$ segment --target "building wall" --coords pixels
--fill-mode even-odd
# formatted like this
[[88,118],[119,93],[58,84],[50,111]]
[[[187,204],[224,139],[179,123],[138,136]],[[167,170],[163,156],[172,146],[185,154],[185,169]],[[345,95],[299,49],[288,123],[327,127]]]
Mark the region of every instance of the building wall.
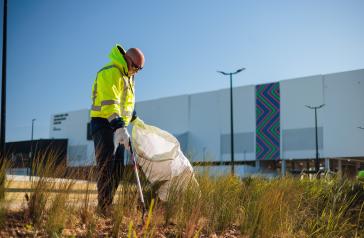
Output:
[[[256,122],[255,105],[255,86],[246,86],[234,88],[233,93],[234,109],[233,107],[234,115],[234,143],[235,159],[243,161],[254,161],[256,157],[255,150],[256,141],[255,140],[255,126]],[[229,161],[231,157],[230,146],[230,89],[224,89],[219,91],[218,90],[219,98],[219,114],[220,122],[219,129],[220,127],[221,159],[224,161]]]
[[220,143],[219,139],[220,135],[220,118],[218,114],[217,106],[219,102],[219,96],[216,90],[212,92],[196,94],[190,95],[190,111],[189,132],[188,151],[189,157],[193,159],[193,161],[199,161],[210,160],[219,161],[220,147]]
[[280,138],[281,134],[280,125],[280,87],[279,83],[271,83],[259,85],[256,86],[256,99],[255,103],[256,107],[256,160],[280,160]]
[[[324,103],[323,92],[323,85],[322,76],[319,75],[289,80],[280,81],[281,97],[281,146],[281,158],[286,159],[315,158],[315,123],[314,110],[308,108],[304,105],[313,106],[317,106]],[[320,129],[318,134],[319,136],[319,153],[323,154],[322,145],[322,132],[324,115],[323,115],[325,108],[323,108],[318,110],[318,126]]]
[[[136,103],[136,109],[141,119],[148,123],[168,131],[177,136],[186,133],[188,134],[187,147],[186,153],[196,161],[212,160],[217,161],[230,161],[230,93],[229,88],[217,91],[188,95],[167,98]],[[233,93],[234,97],[234,114],[235,154],[236,160],[255,160],[255,111],[254,102],[255,98],[254,94],[255,90],[254,86],[247,86],[235,88]]]
[[[315,143],[314,110],[309,109],[304,105],[315,106],[326,104],[318,112],[319,152],[321,157],[328,157],[332,158],[364,156],[364,130],[357,129],[360,126],[364,127],[364,70],[358,70],[325,75],[320,75],[280,81],[280,159],[300,159],[315,158]],[[221,89],[223,90],[164,98],[136,103],[136,110],[141,119],[147,123],[156,126],[173,134],[179,139],[185,154],[194,161],[230,161],[230,89]],[[256,161],[256,103],[255,86],[234,87],[234,107],[235,161]],[[92,141],[87,141],[86,135],[89,118],[88,110],[69,112],[67,116],[56,114],[51,116],[50,138],[69,138],[69,166],[87,165],[94,163],[93,146]],[[253,173],[256,169],[242,165],[236,169],[242,173]],[[62,119],[59,124],[54,125],[54,120],[56,115]],[[221,166],[221,171],[229,171],[230,166]]]
[[359,126],[364,127],[364,70],[346,72],[324,75],[324,82],[325,92],[324,96],[326,104],[324,110],[324,148],[326,157],[351,157],[364,156],[364,130],[357,129]]
[[147,123],[152,124],[157,127],[164,128],[168,129],[169,132],[175,135],[183,134],[189,130],[188,118],[189,114],[189,95],[184,95],[182,96],[171,97],[160,99],[141,102],[137,102],[135,108],[138,116]]
[[69,145],[67,151],[67,166],[85,166],[94,164],[94,155],[93,142],[87,139],[87,125],[89,121],[89,110],[79,110],[70,112],[51,115],[50,132],[50,138],[67,138]]

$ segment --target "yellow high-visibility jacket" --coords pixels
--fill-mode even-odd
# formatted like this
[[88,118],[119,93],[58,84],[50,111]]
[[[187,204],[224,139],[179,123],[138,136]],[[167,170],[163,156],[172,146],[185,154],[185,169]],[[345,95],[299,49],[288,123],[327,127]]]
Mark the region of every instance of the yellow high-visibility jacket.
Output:
[[134,109],[135,100],[134,87],[134,76],[128,76],[128,69],[126,61],[124,57],[126,51],[119,45],[113,47],[109,56],[112,61],[98,72],[92,87],[92,105],[90,115],[91,117],[106,118],[110,123],[115,119],[122,119],[124,125],[127,126],[131,120]]

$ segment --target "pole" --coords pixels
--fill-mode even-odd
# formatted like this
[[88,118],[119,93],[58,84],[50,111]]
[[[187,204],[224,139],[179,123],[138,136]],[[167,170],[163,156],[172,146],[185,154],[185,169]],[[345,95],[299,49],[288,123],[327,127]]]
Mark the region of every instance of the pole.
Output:
[[32,123],[31,136],[31,141],[33,141],[33,135],[34,125],[34,121],[37,119],[32,119]]
[[135,156],[136,156],[136,154],[133,149],[131,141],[131,139],[129,139],[129,144],[131,157],[131,161],[132,161],[135,174],[137,183],[138,190],[139,192],[140,198],[142,205],[142,221],[144,225],[144,215],[146,211],[146,207],[143,194],[141,185],[138,171],[138,167]]
[[228,73],[221,71],[216,71],[224,75],[229,75],[230,77],[230,129],[231,147],[231,173],[233,176],[235,172],[234,169],[234,162],[235,164],[234,157],[234,138],[233,119],[233,94],[232,79],[232,75],[237,74],[246,69],[244,68],[240,68],[234,72]]
[[309,106],[305,105],[306,107],[310,109],[314,109],[315,113],[315,139],[316,155],[316,162],[315,160],[316,173],[320,172],[319,171],[319,160],[318,143],[318,135],[317,118],[317,109],[319,109],[326,105],[324,104],[323,104],[319,106]]
[[4,4],[3,23],[3,38],[2,59],[2,75],[1,106],[1,123],[0,148],[0,152],[4,152],[5,148],[5,138],[6,112],[6,58],[7,49],[6,51],[7,39],[7,9],[8,5],[7,0],[4,0]]
[[37,119],[32,119],[31,137],[31,142],[30,157],[30,179],[33,172],[32,170],[33,164],[33,156],[34,158],[33,151],[33,137],[34,125],[34,121]]
[[232,163],[231,170],[231,174],[234,175],[234,140],[234,133],[233,116],[233,96],[232,79],[232,73],[230,73],[230,125],[231,143],[231,165]]
[[316,151],[316,172],[319,172],[319,159],[318,144],[318,137],[317,122],[317,108],[315,107],[315,131]]

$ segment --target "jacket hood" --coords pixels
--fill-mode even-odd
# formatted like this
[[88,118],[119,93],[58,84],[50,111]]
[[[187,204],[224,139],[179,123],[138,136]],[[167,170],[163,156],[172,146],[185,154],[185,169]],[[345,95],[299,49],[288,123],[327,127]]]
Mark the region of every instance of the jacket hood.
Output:
[[116,44],[111,50],[109,57],[113,64],[116,64],[127,76],[128,70],[127,63],[124,56],[126,52],[122,46],[118,44]]

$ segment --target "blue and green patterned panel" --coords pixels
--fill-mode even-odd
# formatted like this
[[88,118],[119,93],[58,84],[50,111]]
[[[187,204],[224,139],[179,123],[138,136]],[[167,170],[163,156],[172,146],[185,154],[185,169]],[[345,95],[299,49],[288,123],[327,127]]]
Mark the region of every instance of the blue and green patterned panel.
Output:
[[280,159],[280,90],[279,83],[268,83],[270,84],[257,85],[256,88],[256,160],[275,160]]

